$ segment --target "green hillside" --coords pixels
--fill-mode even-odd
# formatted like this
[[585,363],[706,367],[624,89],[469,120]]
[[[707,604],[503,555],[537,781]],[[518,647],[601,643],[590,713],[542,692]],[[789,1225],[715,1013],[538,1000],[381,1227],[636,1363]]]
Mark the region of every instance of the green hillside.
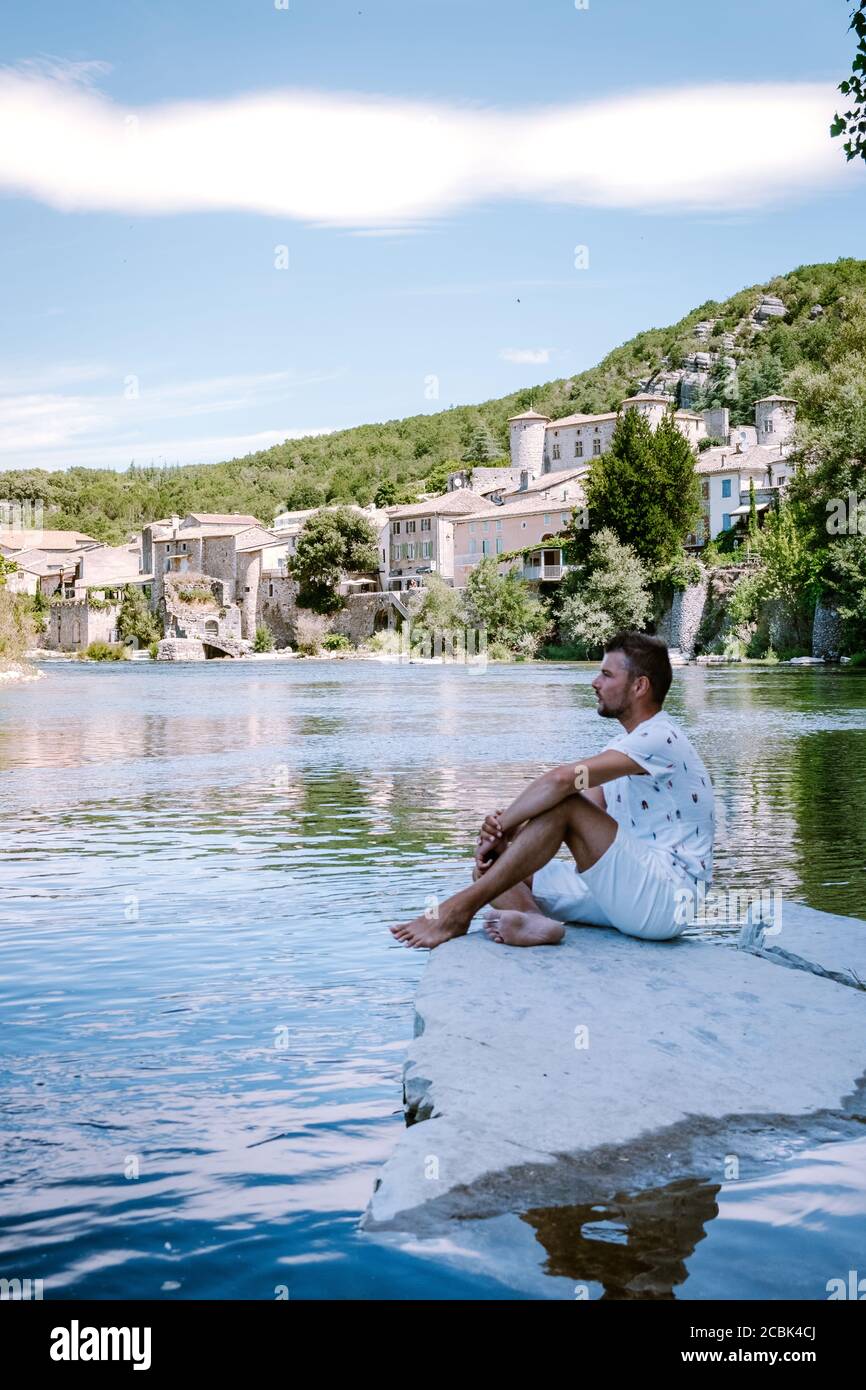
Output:
[[[723,302],[707,301],[671,327],[646,330],[608,354],[598,365],[574,377],[540,384],[482,404],[347,429],[333,434],[290,441],[267,450],[222,463],[171,468],[134,467],[125,472],[76,468],[61,472],[22,470],[3,473],[3,493],[10,500],[42,499],[47,526],[76,527],[112,543],[151,518],[193,510],[252,513],[267,522],[284,506],[299,508],[334,501],[406,500],[416,494],[430,478],[430,491],[442,486],[443,463],[473,456],[477,440],[486,438],[507,453],[507,418],[530,405],[552,417],[609,410],[663,370],[679,369],[687,353],[722,350],[722,334],[733,334],[739,393],[728,397],[725,377],[715,372],[701,404],[714,400],[731,406],[734,420],[751,419],[754,398],[775,391],[785,392],[792,371],[802,364],[826,366],[829,345],[854,306],[847,301],[853,290],[866,290],[866,261],[847,259],[800,268],[763,284],[745,289]],[[755,333],[747,319],[763,294],[779,296],[788,314]],[[695,338],[694,327],[707,319],[716,320],[709,340]],[[823,306],[823,315],[810,317],[816,304]]]

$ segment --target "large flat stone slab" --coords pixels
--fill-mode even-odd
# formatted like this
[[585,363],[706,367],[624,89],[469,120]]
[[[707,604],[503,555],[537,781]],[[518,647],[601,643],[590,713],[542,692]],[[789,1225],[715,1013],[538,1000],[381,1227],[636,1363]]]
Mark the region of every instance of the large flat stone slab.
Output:
[[431,952],[416,1001],[416,1031],[404,1069],[404,1101],[409,1125],[384,1167],[362,1222],[363,1229],[430,1231],[453,1216],[488,1216],[514,1209],[522,1201],[540,1206],[594,1200],[600,1193],[658,1185],[698,1174],[721,1179],[731,1154],[743,1165],[777,1157],[782,1143],[841,1137],[862,1127],[855,1117],[866,1117],[866,993],[802,969],[787,969],[752,952],[688,938],[645,943],[608,929],[569,927],[561,945],[525,950],[497,946],[478,930]]
[[780,921],[768,929],[759,924],[743,927],[738,943],[742,949],[753,951],[776,963],[822,975],[855,988],[866,990],[866,923],[858,919],[814,910],[801,904],[783,902]]

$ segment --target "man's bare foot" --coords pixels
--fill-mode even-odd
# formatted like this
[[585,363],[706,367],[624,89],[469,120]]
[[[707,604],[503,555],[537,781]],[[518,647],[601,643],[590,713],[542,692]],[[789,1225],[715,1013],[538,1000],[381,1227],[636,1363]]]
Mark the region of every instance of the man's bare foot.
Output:
[[395,938],[408,947],[417,948],[432,948],[447,940],[466,933],[472,918],[456,909],[441,908],[437,918],[431,919],[422,915],[408,922],[389,928]]
[[483,924],[483,929],[490,939],[500,944],[525,947],[559,943],[565,935],[564,924],[541,914],[514,910],[501,910],[486,915]]

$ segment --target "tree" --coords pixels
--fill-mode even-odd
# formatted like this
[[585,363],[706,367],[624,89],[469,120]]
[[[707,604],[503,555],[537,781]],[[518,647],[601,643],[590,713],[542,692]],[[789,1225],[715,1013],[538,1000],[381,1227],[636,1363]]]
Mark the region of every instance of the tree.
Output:
[[145,648],[161,638],[162,634],[160,625],[155,615],[150,610],[142,588],[138,585],[126,584],[123,591],[123,596],[117,623],[119,635],[126,642],[137,639],[140,648]]
[[484,464],[503,457],[503,449],[494,439],[489,430],[483,423],[479,423],[471,432],[463,452],[462,459],[466,462],[474,462]]
[[[672,559],[701,514],[699,486],[692,449],[674,421],[672,409],[667,411],[654,432],[643,413],[628,408],[619,417],[608,451],[594,459],[585,489],[592,530],[610,529],[650,564],[661,564]],[[585,552],[586,540],[573,525],[568,534],[578,553]]]
[[506,646],[527,652],[535,647],[551,625],[549,616],[543,603],[531,593],[529,587],[514,569],[500,576],[496,557],[490,556],[483,558],[469,574],[464,593],[464,611],[467,625],[486,628],[488,643],[501,642]]
[[270,629],[266,624],[257,626],[252,650],[256,653],[270,653],[274,648],[274,638]]
[[761,553],[763,565],[760,575],[760,593],[762,599],[779,601],[786,618],[801,645],[811,646],[812,625],[816,603],[821,589],[821,575],[826,559],[826,551],[815,547],[800,505],[794,502],[784,502],[769,513],[761,537]]
[[367,519],[346,506],[330,510],[319,510],[306,521],[298,537],[295,556],[288,562],[288,570],[299,584],[298,605],[320,614],[333,613],[343,606],[343,601],[336,589],[345,573],[377,574],[377,535]]
[[853,105],[840,116],[837,112],[829,130],[832,137],[848,136],[843,146],[848,162],[858,156],[866,160],[866,0],[860,0],[859,6],[853,11],[849,28],[855,32],[858,42],[850,77],[839,84],[839,89],[842,94],[853,99]]
[[634,548],[620,541],[611,529],[605,528],[595,534],[590,544],[589,561],[583,576],[569,579],[570,590],[562,602],[559,619],[560,634],[565,641],[584,647],[589,655],[596,655],[608,639],[621,629],[642,630],[648,620],[652,605],[647,570]]

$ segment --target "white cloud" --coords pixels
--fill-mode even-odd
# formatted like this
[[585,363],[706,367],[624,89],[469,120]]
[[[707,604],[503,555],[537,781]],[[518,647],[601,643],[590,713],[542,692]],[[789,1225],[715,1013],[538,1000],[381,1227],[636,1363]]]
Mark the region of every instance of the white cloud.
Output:
[[[206,433],[184,437],[177,431],[177,422],[215,419],[236,411],[284,415],[293,390],[337,378],[339,372],[299,374],[293,370],[229,375],[198,380],[150,384],[146,373],[136,383],[139,395],[126,395],[132,374],[90,364],[46,366],[39,374],[0,377],[0,468],[126,467],[132,459],[142,464],[157,460],[172,463],[214,462],[270,447],[286,439],[330,432],[328,427],[274,429],[252,433]],[[96,379],[101,384],[100,392],[83,389]],[[63,390],[65,385],[78,386],[78,390]]]
[[533,349],[505,348],[500,350],[499,357],[503,360],[516,364],[543,364],[549,362],[551,354],[551,348]]
[[298,90],[125,109],[79,80],[21,68],[0,72],[0,187],[67,210],[160,214],[216,210],[242,210],[330,226],[368,228],[409,226],[473,203],[506,198],[622,208],[734,211],[772,204],[845,179],[845,163],[827,131],[837,98],[834,86],[811,83],[718,84],[626,94],[598,101],[510,111]]

